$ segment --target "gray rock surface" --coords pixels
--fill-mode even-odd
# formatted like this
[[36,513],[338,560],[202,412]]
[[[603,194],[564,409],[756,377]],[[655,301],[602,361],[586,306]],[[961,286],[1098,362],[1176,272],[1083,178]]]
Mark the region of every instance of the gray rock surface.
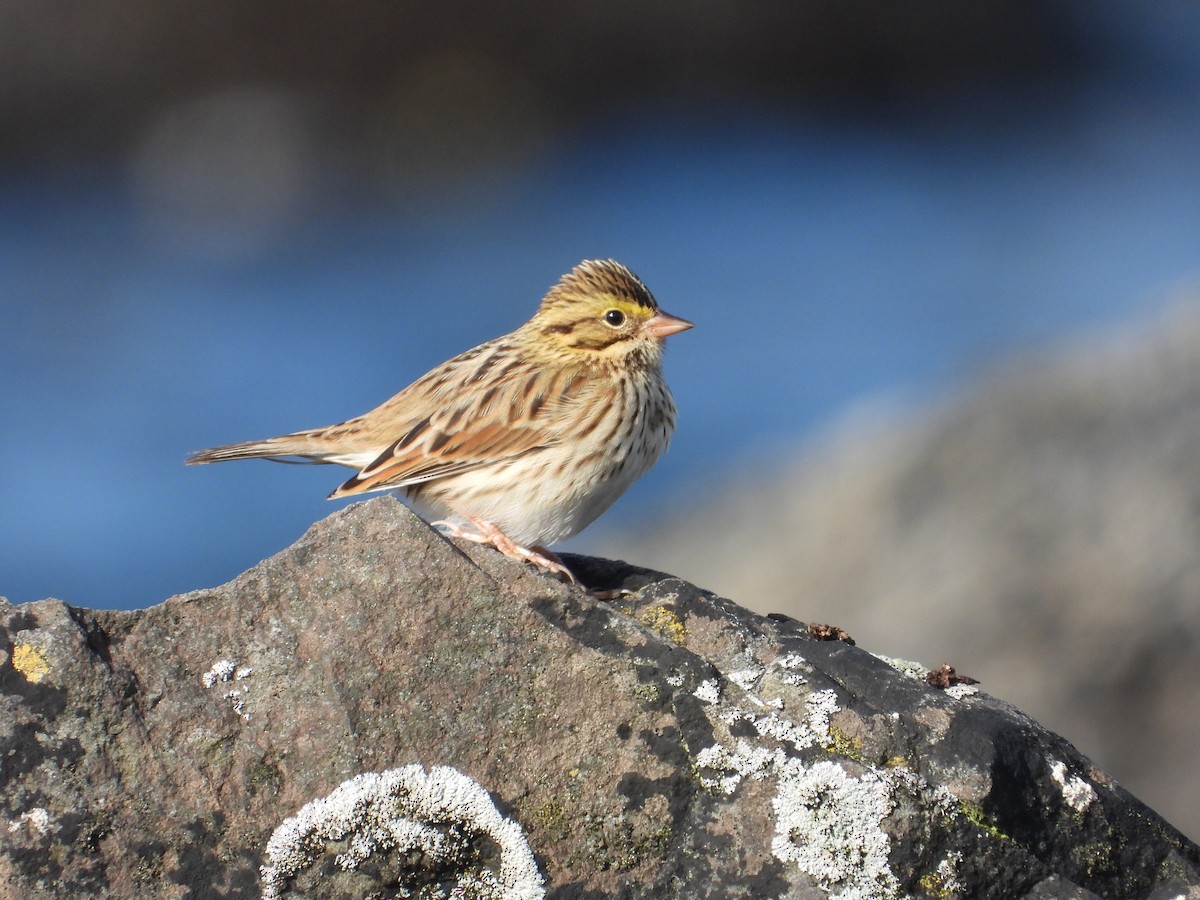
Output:
[[590,546],[607,555],[644,559],[759,610],[836,622],[875,651],[937,663],[949,661],[1081,748],[1193,839],[1200,837],[1200,692],[1200,465],[1200,296],[1195,292],[1155,319],[1016,358],[932,408],[900,410],[882,424],[875,409],[777,469],[760,465],[750,478],[712,479],[726,486],[705,502],[669,504],[677,519],[635,535],[589,536]]
[[352,506],[315,525],[299,542],[220,588],[192,593],[134,612],[88,611],[50,600],[0,608],[0,894],[7,897],[440,897],[444,896],[589,898],[1200,897],[1200,850],[1106,776],[1069,744],[971,685],[931,688],[919,666],[884,660],[841,640],[818,640],[794,619],[759,616],[675,578],[613,562],[571,556],[568,561],[592,587],[629,589],[629,596],[605,603],[482,548],[449,543],[392,499]]

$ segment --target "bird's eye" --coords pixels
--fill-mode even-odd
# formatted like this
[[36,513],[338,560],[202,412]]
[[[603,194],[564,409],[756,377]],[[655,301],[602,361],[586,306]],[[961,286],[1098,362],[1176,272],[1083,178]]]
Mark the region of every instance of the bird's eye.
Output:
[[604,320],[610,327],[619,327],[625,323],[626,318],[625,313],[618,309],[609,309],[604,315]]

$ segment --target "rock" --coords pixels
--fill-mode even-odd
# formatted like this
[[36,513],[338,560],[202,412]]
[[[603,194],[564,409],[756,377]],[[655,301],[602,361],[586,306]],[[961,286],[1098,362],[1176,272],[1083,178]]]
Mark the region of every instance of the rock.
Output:
[[15,897],[446,897],[508,898],[1115,897],[1200,897],[1200,850],[1071,747],[1017,710],[938,670],[942,690],[926,684],[924,667],[882,658],[782,616],[761,617],[676,578],[614,562],[569,556],[568,563],[592,587],[629,589],[626,598],[605,603],[479,546],[449,543],[391,498],[351,506],[317,524],[295,545],[225,585],[131,612],[87,611],[51,599],[18,607],[0,601],[3,809],[0,813],[0,895]]

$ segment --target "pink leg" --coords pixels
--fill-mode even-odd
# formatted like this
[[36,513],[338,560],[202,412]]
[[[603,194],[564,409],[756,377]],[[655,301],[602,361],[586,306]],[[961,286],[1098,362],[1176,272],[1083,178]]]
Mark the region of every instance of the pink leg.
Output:
[[440,521],[431,524],[443,529],[445,533],[451,536],[494,547],[506,556],[521,561],[527,561],[555,573],[565,576],[571,584],[579,585],[578,581],[557,556],[544,548],[538,547],[529,548],[521,546],[510,539],[496,526],[488,522],[463,515],[477,529],[478,533],[467,531],[452,522]]

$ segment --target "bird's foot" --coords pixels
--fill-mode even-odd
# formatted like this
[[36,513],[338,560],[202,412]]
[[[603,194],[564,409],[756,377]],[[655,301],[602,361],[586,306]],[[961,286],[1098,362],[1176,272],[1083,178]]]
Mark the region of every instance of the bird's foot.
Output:
[[564,576],[571,584],[579,586],[579,582],[556,554],[542,547],[525,547],[511,540],[496,526],[491,523],[468,516],[464,516],[477,531],[467,530],[455,523],[447,521],[438,521],[431,524],[450,536],[494,547],[506,556],[519,561],[530,562],[553,573]]

